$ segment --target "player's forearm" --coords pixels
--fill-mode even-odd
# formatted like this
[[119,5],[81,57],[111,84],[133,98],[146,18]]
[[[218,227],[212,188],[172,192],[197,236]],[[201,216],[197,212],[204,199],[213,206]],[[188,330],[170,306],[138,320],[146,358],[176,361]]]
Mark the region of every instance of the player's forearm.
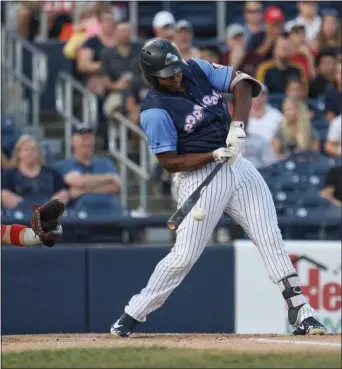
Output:
[[214,162],[213,152],[208,153],[188,154],[177,155],[167,160],[163,161],[163,167],[170,173],[175,173],[179,172],[196,170],[200,168],[209,163]]
[[245,80],[239,82],[234,86],[233,97],[233,105],[234,107],[232,117],[232,121],[241,121],[245,123],[248,121],[249,113],[251,108],[252,100],[252,87],[251,83]]
[[16,246],[22,246],[37,245],[41,243],[40,239],[36,236],[32,229],[22,225],[13,224],[13,225],[1,225],[2,236],[1,241],[5,244]]

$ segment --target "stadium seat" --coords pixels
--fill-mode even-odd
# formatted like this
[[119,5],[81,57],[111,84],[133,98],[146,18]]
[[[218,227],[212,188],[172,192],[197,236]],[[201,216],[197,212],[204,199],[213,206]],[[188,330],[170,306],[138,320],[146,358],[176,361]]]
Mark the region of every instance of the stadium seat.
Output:
[[77,211],[82,210],[86,211],[90,211],[93,213],[106,211],[109,212],[117,212],[121,213],[121,207],[119,201],[115,197],[110,195],[94,194],[85,194],[75,201],[73,208]]
[[[307,216],[305,210],[310,211],[308,210],[320,208],[322,209],[331,208],[333,207],[332,203],[328,200],[321,197],[318,192],[314,193],[307,193],[302,195],[299,200],[299,205],[297,211],[297,215],[300,216]],[[301,210],[304,209],[304,211]]]

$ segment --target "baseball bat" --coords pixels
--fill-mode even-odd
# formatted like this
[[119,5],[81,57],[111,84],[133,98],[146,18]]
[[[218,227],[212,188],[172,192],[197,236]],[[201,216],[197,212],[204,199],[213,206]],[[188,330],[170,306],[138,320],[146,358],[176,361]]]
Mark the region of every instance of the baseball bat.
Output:
[[218,163],[212,171],[201,184],[189,197],[183,204],[170,218],[167,223],[168,228],[173,231],[177,230],[179,226],[192,209],[205,189],[211,182],[215,176],[226,162],[221,162],[223,163]]

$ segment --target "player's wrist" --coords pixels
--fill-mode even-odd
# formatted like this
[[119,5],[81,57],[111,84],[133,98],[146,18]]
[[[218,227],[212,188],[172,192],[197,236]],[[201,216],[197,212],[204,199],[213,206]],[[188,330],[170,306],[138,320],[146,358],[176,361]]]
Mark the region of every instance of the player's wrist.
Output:
[[230,123],[233,125],[237,128],[245,129],[244,128],[245,125],[243,121],[235,120],[234,120]]

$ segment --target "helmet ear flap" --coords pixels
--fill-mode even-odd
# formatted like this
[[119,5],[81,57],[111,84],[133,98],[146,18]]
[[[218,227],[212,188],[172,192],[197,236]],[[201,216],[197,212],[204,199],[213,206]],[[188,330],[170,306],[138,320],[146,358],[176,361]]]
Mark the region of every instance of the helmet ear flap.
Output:
[[144,76],[148,82],[150,84],[155,87],[159,86],[158,85],[158,81],[157,77],[149,75],[144,74]]

